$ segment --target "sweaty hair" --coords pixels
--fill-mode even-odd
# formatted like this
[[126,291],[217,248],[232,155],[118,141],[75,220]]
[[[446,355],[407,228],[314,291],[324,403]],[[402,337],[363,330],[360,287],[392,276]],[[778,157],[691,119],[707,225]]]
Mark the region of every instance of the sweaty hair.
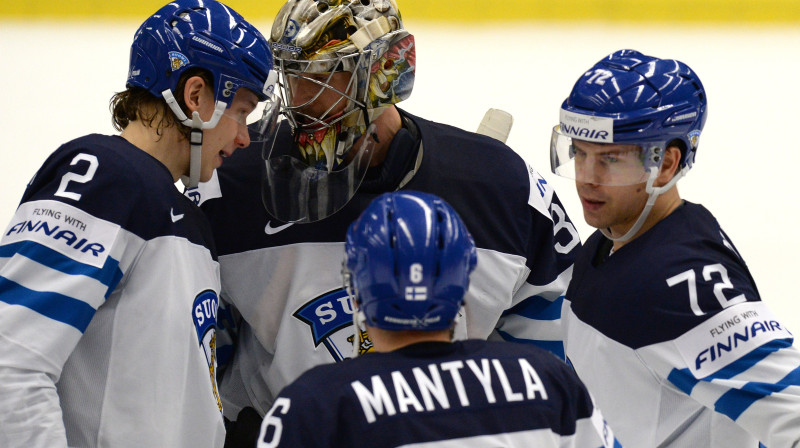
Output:
[[[109,106],[112,116],[112,122],[115,129],[121,131],[134,121],[139,120],[147,126],[156,128],[156,134],[160,136],[163,129],[176,126],[182,135],[188,140],[191,132],[191,128],[179,122],[163,98],[156,97],[144,88],[138,87],[132,87],[124,91],[116,93],[112,96]],[[213,86],[213,78],[210,72],[201,68],[193,68],[186,71],[181,77],[173,95],[182,111],[187,112],[183,92],[187,80],[193,76],[200,76],[208,86]]]

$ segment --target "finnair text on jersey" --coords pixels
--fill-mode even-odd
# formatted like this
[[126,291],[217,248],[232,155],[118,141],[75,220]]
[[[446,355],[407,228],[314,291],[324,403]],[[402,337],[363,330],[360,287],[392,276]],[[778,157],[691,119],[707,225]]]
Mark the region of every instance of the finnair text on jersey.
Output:
[[70,230],[62,230],[60,225],[56,225],[52,227],[45,221],[23,221],[12,226],[6,234],[6,236],[16,233],[18,234],[24,232],[39,233],[61,242],[74,249],[79,250],[83,253],[89,252],[96,257],[105,251],[105,247],[100,243],[90,242],[85,238],[79,238],[75,233]]
[[[379,417],[414,412],[419,413],[454,407],[467,407],[474,403],[506,403],[537,399],[548,400],[548,394],[538,374],[531,364],[525,358],[518,358],[518,367],[524,383],[512,385],[506,372],[509,365],[504,366],[498,359],[458,360],[427,365],[427,370],[420,367],[413,368],[411,372],[394,371],[387,375],[372,375],[370,385],[365,385],[359,381],[352,382],[351,386],[358,399],[368,423],[374,423]],[[465,387],[476,382],[482,387]],[[455,390],[455,396],[449,395],[447,390]]]
[[[61,220],[62,215],[61,211],[45,208],[35,208],[32,213],[35,216],[52,217],[57,220]],[[64,215],[64,222],[77,228],[81,230],[86,230],[86,224],[79,220],[75,218],[68,215]]]
[[[763,321],[755,321],[744,327],[742,331],[733,331],[725,340],[725,344],[721,341],[701,351],[695,359],[696,368],[699,370],[704,362],[713,362],[726,356],[732,352],[736,352],[740,345],[751,339],[757,338],[760,333],[767,333],[778,331],[784,331],[780,323],[774,320],[765,320]],[[739,357],[743,354],[739,353],[735,357]]]

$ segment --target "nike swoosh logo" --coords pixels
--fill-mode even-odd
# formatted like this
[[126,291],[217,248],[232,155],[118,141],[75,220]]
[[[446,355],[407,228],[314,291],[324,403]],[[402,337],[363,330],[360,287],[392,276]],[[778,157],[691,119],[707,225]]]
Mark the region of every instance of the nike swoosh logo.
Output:
[[289,227],[295,223],[289,223],[275,227],[271,227],[271,221],[269,221],[266,225],[264,230],[267,235],[272,235],[277,233]]
[[170,210],[170,216],[173,223],[174,223],[180,220],[184,217],[184,214],[175,215],[172,208]]

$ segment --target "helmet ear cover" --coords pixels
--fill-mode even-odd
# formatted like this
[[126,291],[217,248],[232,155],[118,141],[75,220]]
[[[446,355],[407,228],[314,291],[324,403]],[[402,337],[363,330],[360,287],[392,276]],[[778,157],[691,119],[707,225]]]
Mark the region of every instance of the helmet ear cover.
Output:
[[384,194],[376,199],[349,228],[345,245],[345,279],[368,325],[389,330],[443,330],[451,327],[461,306],[469,283],[469,276],[478,261],[475,246],[463,223],[454,210],[441,199],[433,195],[409,191]]

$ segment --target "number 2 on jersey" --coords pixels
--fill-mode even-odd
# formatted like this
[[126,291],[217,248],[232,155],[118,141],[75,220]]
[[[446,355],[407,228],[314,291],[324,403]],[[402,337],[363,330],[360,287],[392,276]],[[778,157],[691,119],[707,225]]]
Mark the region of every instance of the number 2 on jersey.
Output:
[[54,196],[58,196],[63,197],[77,201],[81,199],[81,194],[73,192],[67,191],[70,182],[83,183],[89,182],[94,176],[99,164],[96,156],[83,153],[81,153],[74,157],[70,164],[72,167],[81,161],[85,161],[89,163],[89,166],[85,174],[78,174],[71,172],[69,172],[62,177],[59,187]]

